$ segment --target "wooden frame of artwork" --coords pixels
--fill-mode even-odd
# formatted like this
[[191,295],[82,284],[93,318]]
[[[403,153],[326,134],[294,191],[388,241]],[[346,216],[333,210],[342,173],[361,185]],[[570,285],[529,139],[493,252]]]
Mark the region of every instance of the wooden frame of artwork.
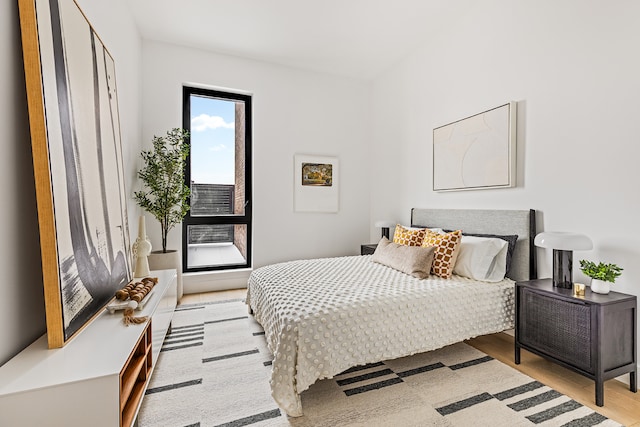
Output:
[[39,223],[48,344],[50,348],[61,347],[94,318],[112,298],[115,291],[131,280],[131,259],[118,110],[114,60],[74,0],[19,0],[20,19]]
[[505,104],[439,127],[433,130],[433,191],[448,191],[515,187],[516,180],[516,101]]
[[338,212],[339,206],[339,163],[337,157],[296,154],[294,157],[294,210],[297,212],[326,212],[333,213]]

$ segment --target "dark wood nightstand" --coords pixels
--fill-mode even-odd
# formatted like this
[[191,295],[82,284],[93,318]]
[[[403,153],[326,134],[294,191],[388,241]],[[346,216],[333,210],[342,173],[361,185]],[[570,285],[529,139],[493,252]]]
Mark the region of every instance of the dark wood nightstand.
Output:
[[377,244],[364,244],[362,245],[361,246],[361,255],[372,255],[375,251],[377,247]]
[[593,293],[588,286],[584,296],[573,296],[573,290],[553,287],[551,279],[516,282],[515,335],[515,363],[520,365],[520,350],[525,349],[561,365],[595,381],[595,401],[598,406],[604,406],[604,381],[628,373],[630,374],[630,390],[637,393],[637,296],[614,292],[605,295]]

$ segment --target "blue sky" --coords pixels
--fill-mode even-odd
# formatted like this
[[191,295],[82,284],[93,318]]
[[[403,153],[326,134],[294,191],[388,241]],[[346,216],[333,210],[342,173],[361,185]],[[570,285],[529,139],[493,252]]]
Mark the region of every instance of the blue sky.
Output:
[[235,180],[234,172],[235,158],[235,107],[234,102],[196,96],[191,96],[191,180],[197,183],[234,184]]

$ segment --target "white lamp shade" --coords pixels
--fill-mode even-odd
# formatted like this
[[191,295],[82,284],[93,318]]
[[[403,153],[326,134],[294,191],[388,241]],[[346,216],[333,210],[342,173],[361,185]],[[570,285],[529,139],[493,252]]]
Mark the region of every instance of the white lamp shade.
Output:
[[593,248],[592,240],[587,236],[583,234],[570,232],[554,232],[550,231],[540,233],[535,237],[534,242],[535,245],[540,247],[549,248],[560,250],[589,250]]
[[388,228],[395,227],[396,223],[397,222],[386,220],[379,220],[375,222],[374,226],[377,228]]

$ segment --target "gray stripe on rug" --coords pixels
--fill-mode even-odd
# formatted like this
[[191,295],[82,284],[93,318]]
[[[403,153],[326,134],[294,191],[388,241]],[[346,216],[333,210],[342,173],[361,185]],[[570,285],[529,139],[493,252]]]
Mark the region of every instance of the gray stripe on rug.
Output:
[[195,328],[203,328],[204,323],[199,323],[197,324],[188,325],[180,326],[173,326],[172,325],[170,334],[175,332],[176,331],[180,331]]
[[179,307],[181,306],[176,307],[175,312],[180,312],[187,311],[204,309],[204,306],[202,305],[196,305],[198,306],[194,306],[188,307],[190,306],[185,306]]
[[256,423],[262,421],[279,417],[281,413],[279,409],[268,411],[226,423],[218,425],[214,427],[240,427]]
[[437,369],[446,367],[443,363],[439,362],[437,362],[437,363],[420,367],[397,373],[398,376],[402,378],[414,375],[421,373],[428,372]]
[[396,375],[392,370],[387,368],[379,371],[376,371],[365,374],[343,379],[336,381],[339,386],[343,386],[356,383],[357,382],[365,381],[370,379],[388,375]]
[[184,339],[178,339],[166,340],[163,345],[164,346],[168,346],[180,343],[191,342],[198,342],[203,340],[204,339],[204,335],[200,335],[199,338],[189,338],[185,337]]
[[193,347],[200,346],[204,345],[202,341],[191,344],[172,347],[165,347],[163,346],[160,350],[160,352],[176,350],[178,350]]
[[248,316],[240,316],[242,317],[237,317],[225,319],[215,320],[209,321],[205,321],[204,324],[213,324],[231,321],[239,320],[244,319],[248,319]]
[[351,389],[345,390],[344,393],[349,396],[366,392],[401,383],[404,381],[400,378],[392,378],[387,380]]
[[181,339],[189,337],[204,337],[204,331],[195,331],[193,332],[189,331],[186,333],[181,333],[168,335],[165,340],[165,342],[166,342],[171,339]]
[[597,425],[608,419],[606,417],[598,413],[594,413],[579,419],[573,420],[560,427],[589,427]]
[[552,400],[562,396],[562,394],[554,390],[551,390],[535,396],[507,405],[510,408],[516,411],[520,411],[528,409],[538,405]]
[[450,366],[448,367],[452,370],[456,370],[465,368],[487,362],[493,360],[495,360],[490,356],[487,356],[480,358],[461,363]]
[[203,364],[204,363],[221,360],[227,359],[244,356],[247,355],[259,353],[259,349],[254,349],[247,351],[241,352],[218,356],[207,358],[202,359]]
[[385,364],[382,362],[377,362],[375,363],[374,363],[363,365],[353,367],[346,370],[340,373],[339,375],[348,374],[350,373],[375,367],[383,366]]
[[492,395],[488,393],[483,393],[478,395],[465,399],[459,401],[439,408],[435,408],[437,412],[444,416],[451,414],[470,407],[483,402],[493,399]]
[[179,304],[176,308],[176,310],[182,309],[182,308],[201,307],[212,305],[224,304],[236,302],[245,302],[245,299],[241,298],[237,298],[233,299],[215,301],[211,301],[198,303],[184,304]]
[[147,395],[165,391],[172,390],[179,388],[202,384],[202,378],[198,379],[174,384],[147,389],[145,393]]
[[532,381],[532,382],[495,394],[494,393],[494,397],[502,401],[518,395],[523,394],[536,389],[544,386],[543,384],[537,381]]
[[554,418],[567,412],[569,412],[584,406],[574,400],[570,400],[554,407],[545,410],[525,417],[536,424],[539,424],[546,421]]

